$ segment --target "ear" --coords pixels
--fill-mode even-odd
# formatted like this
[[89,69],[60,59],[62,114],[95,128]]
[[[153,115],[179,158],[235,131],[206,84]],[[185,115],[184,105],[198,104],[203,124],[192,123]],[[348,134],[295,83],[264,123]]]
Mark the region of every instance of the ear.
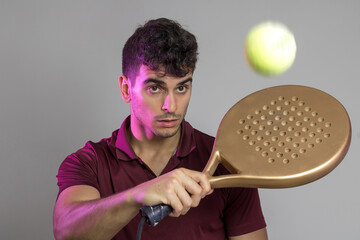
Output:
[[119,84],[123,100],[128,103],[131,101],[131,93],[130,95],[131,83],[130,81],[126,76],[122,75],[119,78]]

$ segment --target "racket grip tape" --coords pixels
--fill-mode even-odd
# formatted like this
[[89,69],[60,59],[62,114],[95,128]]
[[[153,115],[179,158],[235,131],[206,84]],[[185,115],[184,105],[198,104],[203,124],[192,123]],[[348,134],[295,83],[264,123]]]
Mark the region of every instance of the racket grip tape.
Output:
[[152,226],[156,226],[163,218],[167,216],[172,212],[172,208],[168,205],[162,204],[157,204],[159,205],[149,206],[145,206],[140,209],[140,212],[142,216],[146,218],[146,222],[150,225]]

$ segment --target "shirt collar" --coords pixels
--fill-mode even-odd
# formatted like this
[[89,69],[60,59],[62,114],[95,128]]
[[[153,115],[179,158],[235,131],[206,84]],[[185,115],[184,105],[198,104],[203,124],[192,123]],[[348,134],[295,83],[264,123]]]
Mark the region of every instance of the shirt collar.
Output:
[[[117,133],[115,145],[116,149],[116,153],[117,159],[121,160],[130,161],[128,160],[138,159],[138,157],[133,150],[131,146],[127,137],[127,130],[130,126],[130,115],[124,121],[121,126]],[[187,121],[183,120],[181,124],[181,135],[179,145],[176,152],[175,156],[181,159],[185,157],[193,151],[196,147],[196,143],[194,137],[194,129]]]

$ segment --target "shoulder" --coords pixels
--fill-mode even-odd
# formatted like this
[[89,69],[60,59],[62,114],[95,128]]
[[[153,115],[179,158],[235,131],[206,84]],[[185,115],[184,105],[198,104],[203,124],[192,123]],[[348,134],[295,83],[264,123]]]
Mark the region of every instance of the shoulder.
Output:
[[113,132],[111,137],[104,138],[97,142],[91,141],[86,142],[84,146],[73,153],[67,156],[59,168],[61,169],[65,167],[83,166],[87,166],[95,169],[98,163],[99,159],[104,159],[104,156],[115,155],[115,143],[117,132],[117,130]]
[[194,128],[194,134],[195,140],[198,142],[196,143],[201,142],[206,144],[210,144],[212,146],[214,142],[215,138],[214,137],[207,134],[199,130]]
[[116,130],[112,133],[112,137],[104,138],[97,142],[91,141],[86,142],[86,143],[83,148],[80,149],[74,153],[75,155],[82,156],[87,156],[93,155],[95,158],[97,155],[104,154],[115,154],[115,144],[118,133],[118,130]]
[[57,176],[59,189],[59,194],[66,188],[75,185],[87,185],[95,187],[96,189],[100,189],[97,181],[99,173],[106,164],[107,160],[113,157],[112,148],[114,133],[116,136],[116,131],[114,131],[113,136],[109,138],[104,138],[97,142],[88,141],[85,146],[73,153],[67,156],[61,164],[60,164]]
[[[196,129],[194,129],[194,136],[196,143],[198,149],[203,152],[207,152],[210,158],[210,155],[212,151],[215,140],[215,137],[209,135],[203,132]],[[229,174],[229,171],[221,164],[219,164],[214,174],[215,175],[222,175]]]
[[209,157],[212,150],[215,139],[214,137],[207,134],[199,130],[194,128],[193,131],[193,138],[195,143],[196,149],[202,153],[206,154],[207,158]]
[[183,155],[187,155],[190,152],[195,148],[202,151],[208,152],[208,148],[211,151],[214,141],[214,137],[211,136],[197,129],[193,128],[191,124],[188,122],[184,120],[182,123],[182,132],[179,146],[183,151]]
[[201,145],[211,146],[211,148],[213,144],[215,139],[214,137],[207,134],[193,127],[189,122],[185,121],[183,126],[184,128],[184,132],[188,133],[189,136],[192,136],[193,140],[195,140],[196,145],[203,144]]

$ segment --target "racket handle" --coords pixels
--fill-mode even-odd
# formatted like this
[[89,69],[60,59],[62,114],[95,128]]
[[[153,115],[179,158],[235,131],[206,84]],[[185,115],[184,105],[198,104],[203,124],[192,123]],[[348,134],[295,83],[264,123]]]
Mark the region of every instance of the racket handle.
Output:
[[156,226],[163,218],[167,216],[172,212],[172,208],[168,205],[162,204],[157,204],[159,205],[151,206],[145,206],[141,208],[141,215],[144,217],[146,217],[146,221],[149,225],[154,226]]

